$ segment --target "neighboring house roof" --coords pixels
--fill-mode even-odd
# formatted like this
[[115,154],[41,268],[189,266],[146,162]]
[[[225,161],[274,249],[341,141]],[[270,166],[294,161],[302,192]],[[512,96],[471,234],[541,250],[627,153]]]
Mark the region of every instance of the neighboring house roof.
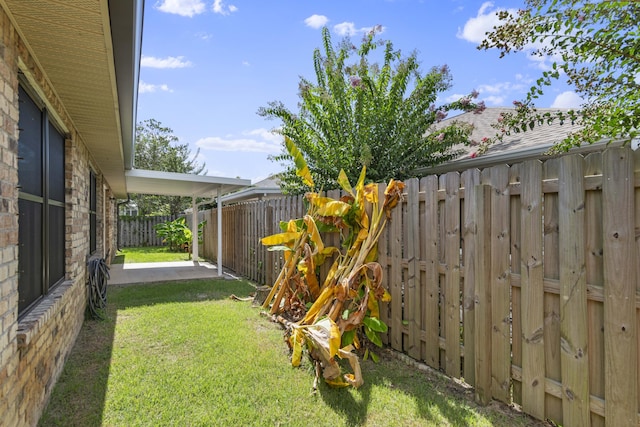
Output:
[[[499,164],[509,164],[535,158],[542,158],[554,144],[562,141],[569,133],[579,130],[580,126],[566,122],[562,124],[555,122],[549,125],[545,124],[535,126],[533,130],[505,135],[502,141],[497,142],[491,145],[486,153],[474,158],[470,156],[476,151],[478,147],[461,144],[453,148],[462,152],[456,159],[432,167],[417,169],[416,174],[422,175],[474,168],[487,167]],[[438,124],[437,128],[445,127],[455,121],[473,124],[473,130],[469,140],[479,142],[485,137],[490,138],[495,136],[499,130],[491,126],[498,123],[498,119],[503,112],[514,112],[512,108],[488,108],[479,114],[468,112],[444,120]],[[591,145],[587,145],[575,150],[581,152],[601,150],[606,141]],[[567,111],[567,109],[537,108],[540,113],[548,112]]]
[[249,187],[236,192],[225,195],[221,199],[223,203],[234,203],[251,200],[267,198],[271,196],[278,196],[282,195],[282,191],[280,187],[280,179],[275,175],[274,175],[263,180],[256,182]]
[[[71,121],[116,195],[126,197],[125,170],[132,167],[133,149],[142,28],[143,0],[107,1],[67,0],[63,2],[46,0],[4,0],[11,20],[44,72],[46,76],[33,76],[28,64],[18,63],[27,80],[45,77],[64,106],[48,109],[54,114],[66,116]],[[38,81],[31,81],[33,88],[37,91],[42,88]],[[45,102],[51,98],[40,94]]]

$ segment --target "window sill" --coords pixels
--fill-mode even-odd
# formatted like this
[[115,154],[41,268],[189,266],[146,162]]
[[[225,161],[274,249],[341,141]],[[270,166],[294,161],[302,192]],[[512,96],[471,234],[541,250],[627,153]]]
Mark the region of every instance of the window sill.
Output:
[[17,345],[19,349],[27,347],[35,336],[37,336],[40,330],[60,309],[61,300],[66,291],[71,288],[73,284],[73,280],[67,280],[60,284],[50,293],[43,298],[36,307],[35,307],[22,319],[18,321],[17,340]]

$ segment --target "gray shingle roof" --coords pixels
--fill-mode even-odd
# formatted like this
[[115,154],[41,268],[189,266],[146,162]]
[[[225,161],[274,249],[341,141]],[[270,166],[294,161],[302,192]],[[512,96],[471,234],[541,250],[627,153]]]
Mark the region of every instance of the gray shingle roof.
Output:
[[[565,122],[562,126],[556,122],[549,125],[544,124],[526,132],[512,133],[490,147],[486,154],[496,154],[511,151],[517,151],[530,149],[534,147],[545,147],[545,151],[552,145],[561,141],[571,132],[580,129],[580,126]],[[485,137],[490,138],[495,136],[499,131],[491,125],[498,123],[499,116],[504,112],[511,112],[515,110],[508,108],[488,108],[479,114],[467,112],[440,122],[438,127],[444,127],[455,121],[470,123],[474,126],[471,139],[479,142]],[[469,157],[470,153],[477,151],[472,147],[459,146],[465,152],[458,159]],[[569,111],[565,109],[539,108],[538,111],[542,113],[546,112]]]
[[[504,136],[503,140],[490,146],[486,153],[475,158],[470,156],[477,151],[476,147],[461,144],[455,147],[461,154],[455,159],[443,164],[432,167],[419,169],[415,172],[421,176],[433,173],[441,173],[456,170],[462,170],[474,167],[485,167],[501,163],[514,163],[527,159],[544,157],[546,152],[555,144],[563,140],[570,132],[579,130],[580,126],[566,122],[562,125],[556,122],[549,125],[544,124],[526,132],[514,133]],[[498,119],[503,112],[513,112],[513,108],[487,108],[481,113],[467,112],[444,120],[436,125],[436,130],[449,125],[456,121],[473,124],[473,129],[470,139],[480,142],[485,137],[490,138],[495,136],[499,130],[491,126],[498,123]],[[542,113],[546,112],[569,111],[567,109],[538,108],[537,110]],[[584,152],[602,148],[598,145],[583,147]]]

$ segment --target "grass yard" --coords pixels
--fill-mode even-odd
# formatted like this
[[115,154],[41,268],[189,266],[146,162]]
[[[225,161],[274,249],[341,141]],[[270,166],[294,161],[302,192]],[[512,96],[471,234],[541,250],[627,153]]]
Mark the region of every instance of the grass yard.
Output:
[[179,252],[171,251],[169,247],[131,247],[120,249],[112,263],[118,264],[131,263],[156,262],[190,261],[190,254],[185,252]]
[[484,408],[474,405],[471,392],[439,376],[410,367],[383,351],[380,364],[366,361],[362,365],[365,384],[359,389],[331,389],[322,382],[317,393],[312,393],[313,371],[308,361],[300,368],[291,368],[281,327],[265,319],[251,303],[231,300],[229,295],[246,296],[255,289],[247,282],[227,280],[203,280],[184,282],[116,287],[109,288],[108,319],[104,321],[86,320],[39,425],[46,426],[310,426],[542,426],[529,418],[497,404]]

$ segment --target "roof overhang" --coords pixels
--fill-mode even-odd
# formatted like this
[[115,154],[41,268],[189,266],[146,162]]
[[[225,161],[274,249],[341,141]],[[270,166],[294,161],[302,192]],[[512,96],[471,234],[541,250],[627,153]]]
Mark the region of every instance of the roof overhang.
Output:
[[215,197],[245,188],[251,184],[251,180],[235,178],[217,177],[202,175],[187,174],[135,169],[126,172],[126,178],[127,192],[135,194],[146,194],[170,196],[211,197]]
[[[43,77],[53,91],[44,96],[44,88],[34,87],[35,91],[42,95],[45,104],[51,101],[50,96],[56,97],[61,103],[54,115],[66,123],[59,123],[64,130],[70,125],[77,130],[80,139],[88,149],[96,166],[103,175],[117,197],[126,197],[125,170],[132,168],[140,55],[142,36],[142,23],[144,0],[0,0],[0,4],[7,13],[37,67],[43,72]],[[21,69],[27,81],[37,86],[39,81],[31,69],[22,62]]]
[[258,200],[270,197],[271,196],[282,196],[282,191],[280,187],[249,187],[226,195],[221,198],[223,203],[235,203],[245,201],[254,200]]

